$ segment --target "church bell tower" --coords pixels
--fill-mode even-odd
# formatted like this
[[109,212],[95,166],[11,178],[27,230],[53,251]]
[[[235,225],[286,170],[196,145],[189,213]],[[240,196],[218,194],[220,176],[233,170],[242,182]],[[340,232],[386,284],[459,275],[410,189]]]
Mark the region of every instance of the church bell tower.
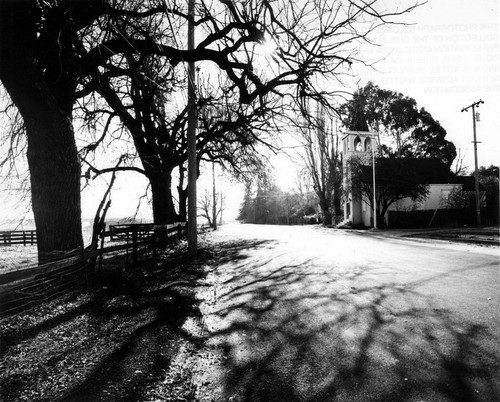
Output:
[[[350,179],[349,162],[351,158],[359,158],[362,163],[371,166],[372,154],[373,150],[376,145],[375,140],[376,133],[369,130],[362,107],[360,106],[354,110],[347,130],[342,135],[343,168],[344,176],[344,189],[347,189],[347,184]],[[353,225],[358,225],[371,226],[373,215],[370,206],[359,197],[354,196],[352,189],[344,191],[344,223],[350,222]]]

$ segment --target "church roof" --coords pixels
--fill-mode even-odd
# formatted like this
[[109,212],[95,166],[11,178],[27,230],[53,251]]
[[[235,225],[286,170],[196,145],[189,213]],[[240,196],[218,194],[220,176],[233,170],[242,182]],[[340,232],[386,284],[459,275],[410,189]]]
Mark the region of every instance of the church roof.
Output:
[[[475,177],[473,176],[457,176],[455,180],[455,182],[463,185],[462,190],[467,191],[474,191],[475,189]],[[479,182],[479,186],[482,191],[485,187],[480,183]]]
[[407,168],[417,173],[417,174],[420,179],[422,184],[438,184],[453,183],[455,180],[455,176],[444,162],[438,159],[426,158],[402,158],[407,164]]
[[[473,191],[475,188],[475,176],[458,176],[452,172],[448,166],[444,162],[439,159],[431,158],[377,158],[377,162],[376,166],[384,172],[391,172],[395,171],[402,172],[409,172],[409,174],[415,175],[414,178],[420,184],[463,184],[462,190],[467,191]],[[362,166],[368,175],[372,174],[371,166]],[[480,183],[480,188],[483,189],[483,187]]]
[[[407,172],[412,175],[417,182],[421,184],[440,184],[455,183],[457,182],[456,177],[445,163],[438,159],[426,158],[377,158],[377,168],[380,168],[384,172],[392,172],[396,171],[401,172]],[[367,167],[367,169],[371,169],[371,167]]]

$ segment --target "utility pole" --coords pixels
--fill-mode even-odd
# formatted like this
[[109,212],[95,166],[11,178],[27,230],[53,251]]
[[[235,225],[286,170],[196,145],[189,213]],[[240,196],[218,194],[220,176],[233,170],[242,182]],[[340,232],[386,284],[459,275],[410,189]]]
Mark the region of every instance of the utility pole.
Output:
[[[197,123],[195,97],[195,63],[191,60],[188,64],[188,120],[187,135],[188,157],[188,251],[191,256],[195,256],[197,252],[197,196],[196,192],[197,170],[196,139],[196,127]],[[188,7],[188,13],[189,17],[188,26],[188,50],[194,50],[194,16],[195,0],[189,0]]]
[[473,133],[473,137],[475,165],[475,170],[474,174],[475,178],[475,194],[476,216],[476,221],[477,225],[481,225],[480,206],[479,181],[478,165],[477,146],[478,141],[476,139],[476,115],[475,108],[481,104],[485,101],[480,100],[462,109],[461,112],[468,111],[468,109],[472,108]]
[[372,164],[373,166],[372,170],[373,176],[373,200],[374,220],[374,224],[373,228],[377,230],[377,214],[376,193],[376,175],[375,168],[376,164],[375,153],[375,148],[376,140],[374,136],[372,136],[371,139],[373,142],[371,146],[372,150]]
[[215,168],[215,163],[216,162],[212,161],[212,169],[213,189],[213,206],[212,210],[213,218],[213,229],[217,231],[217,204],[216,189]]

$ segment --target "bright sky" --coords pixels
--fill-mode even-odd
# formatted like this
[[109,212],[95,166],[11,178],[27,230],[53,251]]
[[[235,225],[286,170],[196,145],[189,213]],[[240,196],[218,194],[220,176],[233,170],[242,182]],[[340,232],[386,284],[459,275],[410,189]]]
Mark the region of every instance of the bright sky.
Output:
[[[377,64],[377,70],[359,70],[359,85],[363,86],[369,79],[382,88],[398,91],[415,99],[419,107],[424,107],[447,131],[447,136],[465,156],[464,163],[472,171],[474,167],[472,115],[470,111],[461,113],[461,109],[481,99],[485,102],[477,110],[480,114],[480,120],[477,124],[478,154],[479,165],[500,164],[500,0],[430,0],[407,16],[406,21],[415,24],[410,26],[391,26],[380,31],[375,38],[380,47],[367,47],[362,55],[373,60],[384,59]],[[143,191],[145,183],[141,177],[121,175],[110,212],[110,216],[130,216],[135,211],[136,199]],[[285,189],[293,187],[296,163],[290,164],[280,157],[275,164],[278,182]],[[242,186],[227,183],[222,186],[230,196],[228,202],[231,213],[225,216],[235,215],[242,196]],[[83,200],[84,216],[92,216],[101,194],[84,194]],[[409,0],[399,0],[402,6],[413,2]],[[357,83],[353,83],[352,91],[356,90]]]
[[[351,85],[353,91],[371,81],[383,88],[400,92],[415,99],[419,107],[424,107],[447,130],[447,139],[453,142],[464,157],[464,166],[469,166],[469,172],[474,171],[473,130],[471,111],[462,113],[462,109],[481,99],[485,102],[476,111],[480,113],[480,120],[477,124],[478,156],[479,166],[499,165],[500,158],[500,0],[428,0],[428,2],[407,15],[404,20],[412,25],[406,26],[388,26],[377,33],[374,38],[379,47],[365,47],[361,56],[372,61],[377,61],[375,70],[366,68],[354,70],[358,77]],[[293,187],[294,166],[281,157],[275,163],[278,179],[283,188]],[[400,6],[412,4],[413,0],[399,0]],[[392,6],[396,2],[388,2]]]
[[500,128],[498,119],[500,107],[500,2],[496,0],[429,0],[428,3],[408,15],[407,19],[417,24],[405,27],[401,26],[388,28],[378,38],[378,42],[384,45],[379,48],[371,48],[373,58],[388,56],[376,66],[379,72],[368,72],[362,75],[362,85],[370,80],[383,88],[398,91],[415,99],[420,107],[424,107],[447,131],[447,136],[465,156],[464,164],[474,170],[473,128],[471,111],[461,113],[462,109],[481,99],[485,102],[477,110],[480,114],[480,121],[477,125],[478,155],[479,165],[499,164],[500,158]]

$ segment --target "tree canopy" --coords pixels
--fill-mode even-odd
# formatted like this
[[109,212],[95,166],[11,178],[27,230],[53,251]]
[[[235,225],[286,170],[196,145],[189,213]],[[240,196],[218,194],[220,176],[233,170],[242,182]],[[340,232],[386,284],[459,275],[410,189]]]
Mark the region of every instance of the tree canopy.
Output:
[[481,184],[488,182],[494,182],[496,181],[498,183],[500,175],[499,176],[499,171],[500,171],[499,167],[494,165],[487,166],[489,167],[483,166],[479,167],[478,172]]
[[[410,198],[415,201],[422,201],[429,193],[428,185],[429,181],[425,172],[434,167],[443,165],[440,161],[393,158],[377,158],[375,167],[376,179],[376,191],[377,217],[383,217],[387,211],[390,205],[404,198]],[[373,208],[373,173],[372,166],[366,165],[365,161],[357,157],[352,157],[348,162],[348,191],[352,192],[354,198],[363,200]],[[444,165],[445,176],[449,170]],[[442,179],[446,181],[450,178],[446,177]]]
[[[81,246],[80,165],[73,126],[74,103],[78,97],[98,92],[119,100],[116,105],[122,117],[134,110],[132,137],[141,129],[146,136],[134,138],[134,144],[147,154],[165,145],[153,134],[163,125],[151,118],[161,107],[149,108],[150,101],[162,103],[165,98],[159,95],[157,89],[166,87],[164,78],[180,76],[187,62],[195,62],[211,73],[217,98],[230,99],[238,126],[224,129],[226,133],[249,127],[254,130],[255,124],[248,124],[248,112],[259,128],[272,123],[277,110],[301,108],[309,97],[326,106],[331,106],[337,93],[323,85],[330,80],[341,81],[353,63],[364,63],[358,52],[360,42],[371,43],[371,33],[380,26],[394,23],[398,16],[410,12],[417,4],[404,8],[388,9],[384,2],[320,1],[309,2],[281,0],[276,1],[212,2],[198,0],[194,19],[189,15],[184,1],[171,0],[127,1],[63,0],[56,2],[21,0],[0,2],[0,79],[23,118],[26,129],[33,209],[38,232],[40,253],[56,250],[70,250]],[[197,45],[192,49],[187,48],[183,29],[188,21],[197,26]],[[144,68],[153,56],[159,58],[163,71],[160,75],[151,75]],[[122,103],[124,89],[130,89],[142,102]],[[275,50],[269,55],[263,54],[263,46],[270,42]],[[141,153],[143,167],[153,161]],[[108,85],[121,80],[122,84],[118,89]],[[149,117],[138,122],[138,114]],[[137,79],[134,85],[128,78],[133,76]]]
[[423,108],[418,108],[416,100],[410,97],[395,91],[383,89],[370,82],[355,93],[352,99],[341,107],[345,118],[349,122],[349,116],[356,115],[355,110],[359,108],[363,111],[368,125],[372,131],[389,136],[393,141],[393,145],[380,147],[386,156],[392,156],[412,158],[437,158],[444,162],[447,166],[451,165],[457,154],[456,149],[453,143],[445,139],[447,133],[438,121],[434,119],[430,113]]
[[[254,183],[247,181],[246,185],[244,198],[239,213],[238,219],[245,223],[268,224],[295,224],[316,223],[319,221],[318,217],[318,197],[313,193],[284,192],[272,182],[267,183],[257,178]],[[252,183],[256,185],[255,191],[252,191],[253,187]]]

